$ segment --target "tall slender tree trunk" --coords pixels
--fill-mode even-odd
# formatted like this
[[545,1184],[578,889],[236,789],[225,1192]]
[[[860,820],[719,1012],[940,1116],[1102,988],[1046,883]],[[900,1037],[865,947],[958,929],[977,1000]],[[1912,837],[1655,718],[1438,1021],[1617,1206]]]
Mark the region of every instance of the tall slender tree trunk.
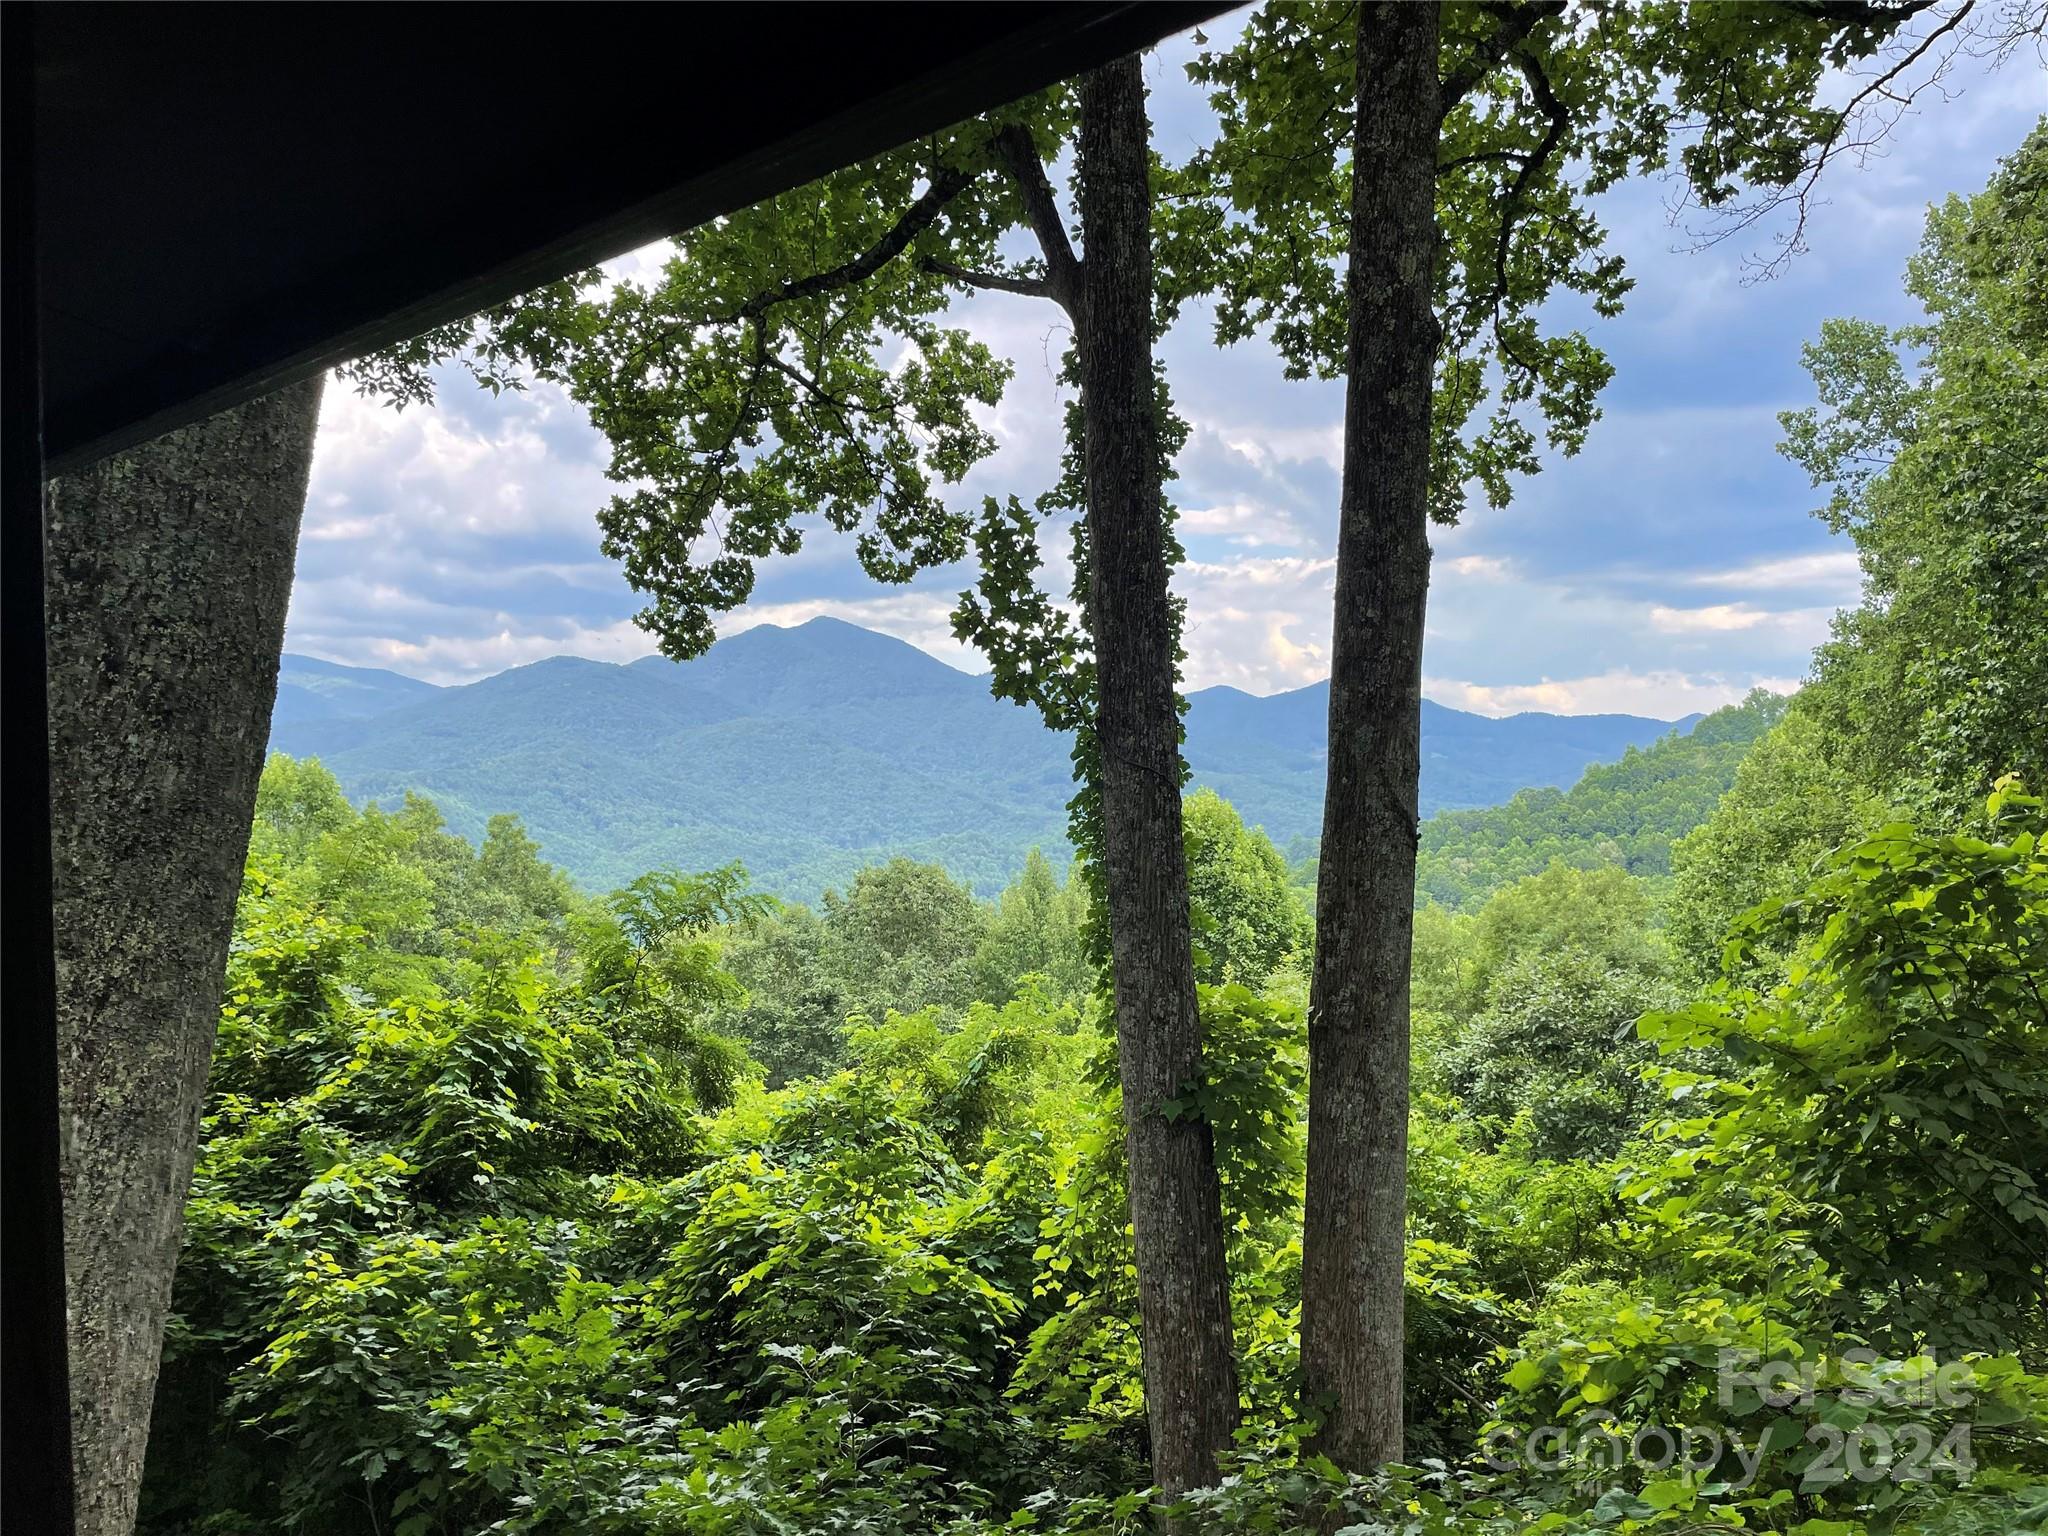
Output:
[[1175,631],[1169,594],[1157,395],[1153,367],[1149,139],[1140,62],[1135,55],[1091,73],[1080,86],[1079,203],[1083,233],[1081,363],[1090,559],[1089,607],[1097,657],[1099,777],[1121,1080],[1127,1132],[1130,1204],[1140,1296],[1145,1392],[1155,1480],[1169,1496],[1214,1482],[1216,1453],[1228,1447],[1238,1412],[1219,1180],[1210,1128],[1198,1118],[1166,1119],[1159,1110],[1198,1077],[1201,1055],[1183,842]]
[[275,687],[322,385],[316,377],[53,482],[48,495],[47,579],[54,885],[74,1460],[80,1536],[126,1536],[133,1528],[156,1377],[222,991],[223,973]]
[[1403,1448],[1403,1301],[1409,1042],[1409,974],[1418,818],[1421,657],[1428,577],[1427,486],[1436,323],[1433,311],[1434,171],[1439,121],[1438,6],[1395,3],[1360,7],[1348,298],[1347,393],[1330,702],[1328,780],[1317,894],[1317,939],[1309,1018],[1310,1102],[1303,1280],[1302,1353],[1305,1397],[1325,1412],[1320,1446],[1340,1464],[1357,1470],[1401,1457]]

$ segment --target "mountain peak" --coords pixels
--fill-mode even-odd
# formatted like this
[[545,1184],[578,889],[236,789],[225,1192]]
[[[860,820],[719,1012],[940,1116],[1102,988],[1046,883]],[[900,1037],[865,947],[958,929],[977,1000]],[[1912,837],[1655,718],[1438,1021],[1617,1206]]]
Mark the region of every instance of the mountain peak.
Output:
[[[555,654],[491,676],[500,677],[520,673],[550,672],[559,674],[598,669],[609,671],[620,670],[619,664],[571,654]],[[487,682],[492,678],[487,677],[478,681]]]
[[758,624],[720,639],[700,657],[678,665],[675,674],[689,684],[712,689],[740,703],[784,713],[840,707],[863,700],[987,693],[984,685],[906,641],[824,614],[792,626]]
[[[766,625],[760,627],[781,628],[797,632],[808,631],[828,635],[833,633],[856,634],[864,636],[875,636],[883,632],[872,631],[831,615],[819,614],[796,625],[783,627]],[[885,635],[881,638],[894,638]]]
[[881,631],[868,629],[833,616],[821,614],[791,626],[762,622],[721,638],[711,649],[715,650],[736,646],[783,646],[809,651],[825,648],[844,649],[853,654],[889,654],[937,661],[909,642]]

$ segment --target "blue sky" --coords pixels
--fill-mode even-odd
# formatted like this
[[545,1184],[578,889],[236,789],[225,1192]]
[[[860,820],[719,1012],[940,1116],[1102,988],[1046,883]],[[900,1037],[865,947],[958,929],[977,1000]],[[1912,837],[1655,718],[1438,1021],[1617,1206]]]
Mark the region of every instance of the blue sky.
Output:
[[[1854,554],[1809,514],[1819,497],[1775,451],[1777,412],[1811,400],[1797,354],[1825,317],[1846,313],[1896,323],[1914,318],[1899,281],[1930,201],[1978,188],[2048,106],[2048,74],[2025,52],[1992,75],[1967,58],[1896,128],[1880,157],[1833,167],[1808,231],[1809,251],[1771,282],[1748,282],[1745,264],[1768,235],[1697,251],[1666,214],[1667,184],[1634,182],[1603,198],[1599,209],[1637,284],[1621,319],[1586,323],[1618,369],[1584,452],[1523,483],[1505,512],[1478,506],[1457,529],[1439,530],[1424,667],[1428,696],[1479,712],[1620,710],[1669,718],[1734,700],[1753,686],[1794,687],[1835,609],[1857,597]],[[604,446],[576,406],[548,388],[494,398],[454,376],[435,407],[398,413],[331,384],[325,402],[286,641],[293,651],[455,683],[559,653],[625,661],[654,649],[631,619],[641,604],[598,548],[594,512],[609,498]],[[1194,427],[1174,491],[1190,559],[1176,581],[1188,601],[1188,686],[1228,683],[1258,694],[1298,687],[1325,676],[1342,387],[1288,382],[1262,345],[1215,350],[1201,315],[1190,315],[1163,347],[1177,402]],[[897,635],[971,671],[979,660],[950,639],[946,617],[965,572],[932,572],[907,588],[878,588],[858,571],[846,542],[828,534],[763,570],[753,601],[720,631],[831,614]],[[1036,494],[1056,466],[1060,398],[1050,373],[1064,339],[1043,301],[984,294],[956,309],[962,323],[1016,361],[1016,378],[992,422],[1002,446],[960,493]],[[1177,38],[1148,62],[1156,136],[1164,154],[1181,157],[1202,140],[1208,111],[1181,71],[1194,46]],[[655,248],[615,264],[626,275],[659,264]]]

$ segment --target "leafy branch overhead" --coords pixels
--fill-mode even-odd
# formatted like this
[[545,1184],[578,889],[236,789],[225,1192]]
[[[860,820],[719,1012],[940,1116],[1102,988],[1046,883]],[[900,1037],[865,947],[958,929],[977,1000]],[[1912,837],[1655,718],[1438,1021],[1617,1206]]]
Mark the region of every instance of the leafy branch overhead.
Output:
[[[611,445],[610,477],[627,487],[599,515],[605,549],[652,602],[641,618],[672,656],[695,655],[711,643],[715,616],[748,600],[760,559],[795,553],[818,526],[855,535],[860,563],[873,578],[892,583],[966,556],[973,520],[943,494],[997,446],[983,414],[999,403],[1012,366],[946,318],[954,296],[986,288],[1055,298],[1078,327],[1080,272],[1044,162],[1073,121],[1067,93],[1055,91],[969,123],[676,237],[674,253],[654,280],[609,282],[590,273],[356,367],[356,382],[401,402],[428,396],[431,366],[458,353],[491,388],[513,384],[521,367],[565,386]],[[1011,229],[1032,231],[1043,257],[1012,263],[1000,248]]]
[[[1573,294],[1598,317],[1617,316],[1632,285],[1590,203],[1630,175],[1669,174],[1711,221],[1703,236],[1724,239],[1790,219],[1771,269],[1798,248],[1818,177],[1833,159],[1871,146],[1964,43],[2006,46],[2040,24],[2039,7],[2019,6],[1992,23],[1968,0],[1936,11],[1925,1],[1804,5],[1568,4],[1561,0],[1486,0],[1443,6],[1435,275],[1438,326],[1430,511],[1438,523],[1458,520],[1471,487],[1495,507],[1510,499],[1514,479],[1538,471],[1540,442],[1569,454],[1582,447],[1613,368],[1583,331],[1545,324],[1561,297]],[[1202,52],[1189,71],[1210,93],[1221,131],[1174,181],[1164,239],[1178,296],[1213,293],[1219,343],[1269,335],[1292,378],[1343,376],[1350,122],[1357,69],[1353,8],[1292,2],[1261,6],[1232,47]],[[1849,71],[1859,87],[1839,106],[1822,101],[1826,71]]]

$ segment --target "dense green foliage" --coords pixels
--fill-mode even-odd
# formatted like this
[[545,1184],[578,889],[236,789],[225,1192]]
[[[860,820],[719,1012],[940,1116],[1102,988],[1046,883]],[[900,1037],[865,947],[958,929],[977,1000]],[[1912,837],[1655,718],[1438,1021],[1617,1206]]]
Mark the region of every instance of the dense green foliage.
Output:
[[1512,1134],[1545,1159],[1608,1158],[1649,1117],[1656,1100],[1639,1071],[1648,1054],[1633,1043],[1635,1021],[1649,1008],[1673,1001],[1664,946],[1648,928],[1650,902],[1645,882],[1611,866],[1586,872],[1557,861],[1542,873],[1505,887],[1469,918],[1429,907],[1418,926],[1414,1002],[1417,1030],[1435,1085],[1458,1099],[1485,1145],[1494,1146]]
[[1266,836],[1247,829],[1235,809],[1212,790],[1202,789],[1185,800],[1184,833],[1198,948],[1197,975],[1203,982],[1258,985],[1290,954],[1306,943],[1311,925],[1307,910],[1289,887],[1286,864]]
[[[1894,1347],[1930,1344],[1945,1352],[1992,1347],[2039,1330],[2048,1313],[2048,1197],[2040,1155],[2048,1127],[2048,821],[2042,800],[2004,787],[1990,797],[1982,835],[1931,836],[1892,822],[1834,854],[1798,899],[1761,905],[1733,925],[1724,963],[1728,976],[1692,1008],[1645,1019],[1642,1033],[1668,1052],[1717,1046],[1737,1068],[1730,1074],[1663,1073],[1673,1097],[1701,1104],[1703,1112],[1672,1127],[1685,1197],[1715,1211],[1753,1202],[1765,1191],[1730,1149],[1761,1142],[1775,1147],[1770,1207],[1812,1227],[1811,1247],[1843,1285],[1830,1299],[1845,1331]],[[1783,983],[1763,993],[1742,981],[1750,948],[1760,943],[1797,954]]]
[[[508,819],[474,855],[415,800],[398,816],[353,811],[321,770],[274,758],[262,794],[152,1446],[148,1531],[986,1531],[1023,1521],[1079,1533],[1140,1528],[1145,1457],[1118,1113],[1082,952],[1080,896],[1039,860],[990,908],[927,865],[878,866],[813,912],[749,899],[736,872],[650,876],[599,902],[574,896]],[[1247,1417],[1242,1468],[1189,1510],[1216,1530],[1272,1530],[1326,1507],[1419,1530],[1694,1529],[1702,1519],[1800,1531],[2012,1529],[2048,1491],[2043,1275],[2048,1219],[2033,1173],[2048,1153],[2048,1025],[2039,1002],[2048,895],[2042,803],[2008,790],[1976,838],[1889,828],[1832,860],[1811,889],[1737,924],[1726,980],[1684,1008],[1646,883],[1619,868],[1555,865],[1461,916],[1431,906],[1419,925],[1410,1271],[1413,1450],[1460,1466],[1347,1481],[1293,1449],[1303,1060],[1301,922],[1274,849],[1213,797],[1190,807],[1190,868],[1224,986],[1203,989],[1207,1066],[1175,1112],[1207,1115],[1219,1136]],[[1583,1429],[1593,1408],[1624,1438],[1640,1423],[1711,1425],[1764,1452],[1752,1479],[1734,1450],[1712,1476],[1464,1462],[1545,1423]],[[1834,1386],[1806,1405],[1716,1395],[1723,1349],[1814,1363],[1838,1386],[1866,1340],[1895,1363],[1866,1369],[1908,1383],[1940,1361],[1971,1360],[1967,1410],[1884,1402],[1843,1418]],[[1944,1442],[1977,1476],[1830,1483],[1812,1474],[1808,1424],[1856,1429],[1886,1445]],[[1788,980],[1759,993],[1750,949],[1797,955]],[[779,1026],[808,1003],[808,1034]]]
[[[2044,121],[1976,198],[1952,197],[1931,213],[1921,250],[1908,269],[1907,288],[1927,311],[1927,322],[1894,333],[1861,321],[1831,321],[1805,355],[1823,405],[1785,415],[1786,452],[1834,492],[1822,516],[1855,539],[1866,582],[1866,602],[1838,620],[1836,640],[1821,649],[1805,705],[1823,725],[1837,759],[1860,781],[1917,810],[1952,818],[1976,801],[1983,764],[2042,782],[2048,767],[2048,732],[2041,723],[2048,686],[2048,434],[2041,425],[2048,378],[2048,123]],[[1918,367],[1909,371],[1897,348],[1916,350]]]
[[1681,964],[1698,980],[1718,973],[1724,934],[1742,913],[1762,900],[1788,898],[1802,888],[1821,858],[1882,812],[1883,802],[1828,759],[1825,734],[1807,709],[1795,708],[1758,740],[1741,762],[1730,788],[1706,820],[1671,846],[1673,880],[1666,905],[1669,937]]
[[[933,1012],[956,1018],[975,1000],[992,994],[977,984],[989,966],[982,950],[996,941],[997,917],[1006,906],[1012,922],[1003,932],[1011,947],[1044,962],[1010,974],[1017,978],[1036,968],[1074,975],[1071,955],[1049,953],[1043,935],[1022,920],[1024,907],[1035,900],[1064,911],[1070,899],[1039,855],[993,915],[937,867],[900,859],[861,872],[846,892],[827,891],[820,910],[785,904],[735,929],[726,958],[746,997],[730,1026],[753,1047],[773,1086],[797,1077],[826,1074],[846,1062],[843,1025],[851,1017],[880,1021],[890,1013]],[[1078,928],[1070,917],[1068,947],[1078,954]]]
[[[163,1387],[147,1518],[152,1528],[483,1529],[728,1526],[745,1509],[766,1528],[824,1528],[821,1508],[914,1513],[927,1478],[932,1507],[961,1514],[1070,1482],[1067,1435],[1016,1406],[1024,1381],[1051,1403],[1092,1384],[1093,1361],[1118,1361],[1123,1385],[1084,1410],[1105,1440],[1076,1487],[1127,1487],[1143,1467],[1129,1320],[1100,1306],[1095,1280],[1118,1292],[1125,1268],[1114,1097],[1096,1086],[1100,1056],[1077,892],[1038,858],[991,909],[932,867],[901,861],[868,870],[814,913],[747,897],[736,871],[644,877],[601,901],[577,898],[508,818],[474,854],[417,798],[398,817],[352,809],[323,769],[274,757],[263,781]],[[1227,1127],[1225,1172],[1243,1231],[1268,1230],[1273,1189],[1286,1204],[1293,1103],[1268,1069],[1300,1015],[1235,985],[1209,995],[1217,1077],[1189,1101]],[[1235,943],[1234,974],[1299,935],[1277,856],[1219,803],[1192,858]],[[772,1024],[814,1001],[824,1062],[804,1062]],[[764,1090],[738,1039],[781,1059],[790,1088]],[[1001,973],[1003,999],[983,1002],[976,978]]]

